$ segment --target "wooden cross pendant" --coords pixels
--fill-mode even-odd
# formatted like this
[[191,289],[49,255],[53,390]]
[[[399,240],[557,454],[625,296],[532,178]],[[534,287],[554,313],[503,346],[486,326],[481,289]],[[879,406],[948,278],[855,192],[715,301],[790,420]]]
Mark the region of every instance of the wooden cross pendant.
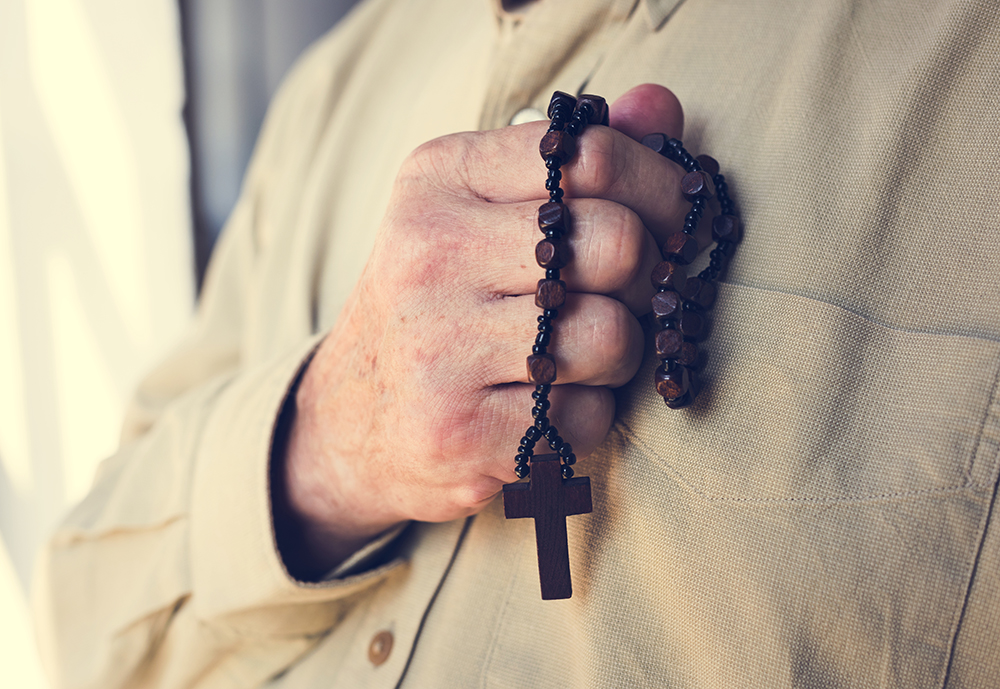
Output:
[[530,463],[530,482],[506,484],[502,487],[505,518],[534,518],[535,524],[537,553],[542,600],[571,598],[572,594],[565,516],[588,513],[593,510],[589,477],[579,477],[563,480],[560,460],[557,454],[532,456]]

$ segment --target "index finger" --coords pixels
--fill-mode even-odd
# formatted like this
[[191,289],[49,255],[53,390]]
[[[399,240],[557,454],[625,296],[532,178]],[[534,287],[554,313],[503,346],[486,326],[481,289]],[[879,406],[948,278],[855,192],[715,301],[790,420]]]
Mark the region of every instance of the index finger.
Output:
[[[547,173],[538,145],[547,128],[546,122],[534,122],[486,132],[469,132],[440,138],[423,145],[413,155],[415,164],[409,169],[423,177],[423,182],[444,193],[496,203],[517,203],[545,198],[544,184]],[[604,199],[621,204],[633,210],[658,240],[679,229],[688,208],[679,189],[683,172],[679,166],[622,133],[605,126],[591,125],[577,139],[577,153],[563,168],[562,186],[567,197]]]

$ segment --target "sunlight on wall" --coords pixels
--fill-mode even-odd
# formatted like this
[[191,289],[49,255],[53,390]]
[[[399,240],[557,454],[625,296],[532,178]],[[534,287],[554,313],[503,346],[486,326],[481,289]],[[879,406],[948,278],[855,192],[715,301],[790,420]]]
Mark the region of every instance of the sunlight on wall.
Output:
[[65,493],[68,503],[78,502],[88,491],[98,463],[113,453],[117,446],[117,431],[124,411],[121,399],[115,392],[113,383],[91,325],[85,319],[79,288],[69,261],[65,256],[50,256],[47,273],[50,298],[56,382],[59,398],[59,425],[63,442],[63,456]]
[[0,0],[0,311],[0,688],[37,689],[44,687],[28,616],[27,592],[36,551],[67,509],[88,491],[97,464],[116,450],[124,405],[142,374],[176,342],[192,311],[193,291],[187,149],[181,113],[184,98],[177,3],[165,0]]
[[135,345],[146,346],[151,338],[150,315],[141,272],[142,240],[136,168],[133,152],[127,138],[127,128],[88,21],[76,0],[27,0],[26,5],[27,31],[31,74],[45,118],[82,214],[87,233],[99,257],[104,274],[112,285],[112,295]]
[[[15,491],[27,495],[33,487],[28,445],[27,424],[25,415],[24,384],[21,367],[20,334],[18,326],[10,216],[7,200],[7,186],[3,140],[0,135],[0,325],[0,381],[4,381],[0,388],[0,465],[11,481]],[[3,125],[0,119],[0,133]]]
[[3,675],[3,686],[20,689],[44,689],[47,685],[34,646],[34,638],[30,631],[31,623],[27,606],[22,598],[15,573],[2,538],[0,538],[0,622],[0,671]]

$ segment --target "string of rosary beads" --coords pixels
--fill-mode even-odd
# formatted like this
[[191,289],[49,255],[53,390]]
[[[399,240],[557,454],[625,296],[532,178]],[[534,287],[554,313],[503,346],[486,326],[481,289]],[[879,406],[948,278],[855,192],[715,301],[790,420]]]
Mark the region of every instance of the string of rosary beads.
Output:
[[[652,299],[653,313],[660,328],[654,339],[657,356],[662,360],[654,376],[655,388],[672,410],[690,405],[700,390],[697,373],[701,358],[696,344],[707,331],[704,313],[711,308],[716,296],[715,280],[722,274],[742,236],[742,227],[717,162],[707,154],[692,158],[679,140],[660,134],[644,136],[642,143],[681,166],[686,173],[681,182],[681,192],[692,205],[681,232],[670,235],[661,248],[663,260],[654,268],[650,279],[657,292]],[[538,333],[527,363],[529,381],[534,384],[532,416],[535,422],[523,434],[515,458],[515,475],[522,479],[527,477],[536,444],[543,438],[561,459],[563,479],[571,479],[576,458],[570,444],[564,441],[546,414],[550,406],[548,396],[557,373],[554,358],[546,351],[551,342],[552,324],[565,301],[566,285],[560,278],[560,270],[568,263],[568,251],[562,239],[570,228],[570,216],[563,200],[560,168],[575,155],[575,140],[588,124],[609,125],[609,109],[603,97],[584,94],[579,99],[558,90],[553,95],[547,111],[551,123],[538,148],[548,170],[546,185],[550,200],[538,209],[538,226],[545,236],[536,246],[536,262],[547,271],[536,287],[535,304],[544,311],[538,318]],[[699,253],[695,233],[712,196],[717,197],[721,213],[712,220],[712,235],[717,245],[710,253],[710,263],[697,277],[687,278],[683,267],[691,263]]]
[[[652,270],[651,281],[657,292],[652,299],[653,314],[660,328],[654,338],[655,351],[661,362],[654,375],[655,388],[672,410],[690,405],[701,389],[697,374],[701,358],[697,345],[707,332],[706,313],[714,303],[717,291],[714,281],[722,274],[742,237],[742,228],[733,202],[728,194],[728,187],[716,160],[706,155],[692,156],[685,150],[681,141],[661,134],[650,134],[643,138],[642,143],[681,166],[686,172],[680,184],[682,194],[693,205],[685,218],[682,232],[670,235],[661,248],[663,260]],[[718,199],[721,213],[712,220],[712,234],[717,246],[709,253],[710,264],[696,277],[686,277],[683,267],[691,263],[699,253],[694,235],[712,196]]]
[[568,209],[562,202],[564,193],[560,186],[561,175],[560,168],[575,155],[575,140],[589,124],[608,124],[608,108],[604,98],[584,94],[578,99],[557,90],[551,98],[547,113],[551,123],[538,148],[549,172],[545,186],[550,199],[538,209],[538,227],[545,236],[535,247],[536,262],[545,270],[545,278],[537,283],[535,304],[544,311],[538,318],[538,332],[531,354],[527,359],[528,379],[536,386],[532,396],[535,402],[531,412],[535,422],[526,431],[517,450],[514,473],[519,479],[529,476],[529,462],[533,456],[536,443],[544,439],[560,458],[562,477],[569,480],[574,474],[572,466],[577,461],[572,446],[563,440],[547,415],[550,404],[548,396],[557,374],[554,358],[546,351],[551,342],[552,325],[565,301],[566,285],[560,278],[560,270],[568,263],[568,251],[562,237],[571,229]]

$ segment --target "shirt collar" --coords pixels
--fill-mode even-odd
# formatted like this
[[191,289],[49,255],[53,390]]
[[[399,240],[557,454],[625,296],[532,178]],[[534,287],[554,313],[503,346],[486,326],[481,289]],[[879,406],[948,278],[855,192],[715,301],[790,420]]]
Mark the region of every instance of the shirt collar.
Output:
[[658,30],[666,20],[673,12],[684,0],[640,0],[641,4],[645,4],[647,13],[651,26],[654,30]]
[[[645,5],[646,14],[651,26],[655,30],[659,29],[665,21],[683,0],[639,0],[640,4]],[[512,9],[505,9],[503,0],[490,0],[494,12],[498,20],[519,20],[528,9],[533,2],[541,2],[546,0],[528,0],[522,3],[508,2]]]

